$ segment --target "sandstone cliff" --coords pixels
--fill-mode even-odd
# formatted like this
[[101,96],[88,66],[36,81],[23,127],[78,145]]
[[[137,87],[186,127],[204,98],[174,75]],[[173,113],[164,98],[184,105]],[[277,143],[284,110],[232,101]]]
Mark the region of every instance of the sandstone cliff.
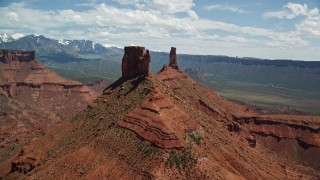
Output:
[[62,121],[73,117],[77,113],[84,108],[98,96],[98,92],[91,89],[79,82],[67,79],[48,69],[35,60],[35,51],[22,51],[0,50],[0,115],[0,143],[0,161],[10,157],[11,155],[20,150],[21,146],[29,141],[29,140],[46,132],[47,128],[52,126]]
[[258,115],[256,116],[235,117],[235,121],[242,125],[245,128],[252,134],[254,135],[258,143],[275,152],[280,156],[293,159],[296,161],[300,161],[306,164],[315,168],[320,169],[320,157],[318,156],[320,153],[320,117],[316,116],[306,116],[284,115]]

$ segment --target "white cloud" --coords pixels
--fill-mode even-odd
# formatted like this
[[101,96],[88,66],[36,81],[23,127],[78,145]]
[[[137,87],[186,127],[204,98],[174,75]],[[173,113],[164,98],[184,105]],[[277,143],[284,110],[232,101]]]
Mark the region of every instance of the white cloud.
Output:
[[144,27],[144,30],[146,31],[141,32],[141,35],[146,37],[161,38],[170,38],[171,36],[170,34],[165,28],[161,27],[152,26],[148,24]]
[[284,6],[282,10],[278,11],[268,12],[264,14],[264,17],[270,18],[287,19],[292,19],[301,16],[305,18],[301,21],[295,24],[296,35],[298,36],[302,36],[307,37],[305,36],[320,38],[320,12],[319,14],[320,9],[317,8],[309,9],[307,5],[306,4],[302,4],[292,3],[290,2]]
[[306,15],[308,14],[308,8],[306,4],[301,5],[303,4],[293,3],[290,2],[284,6],[282,10],[278,11],[266,12],[263,17],[270,18],[287,19],[292,19],[299,16]]
[[[121,46],[132,44],[137,44],[145,46],[151,49],[166,50],[166,47],[176,46],[180,48],[184,48],[184,53],[218,54],[222,54],[228,51],[227,55],[233,55],[230,49],[242,49],[243,53],[234,55],[253,56],[256,54],[251,50],[258,47],[257,46],[277,49],[279,47],[283,47],[289,49],[289,47],[305,47],[310,44],[308,40],[309,37],[319,36],[320,32],[319,23],[319,9],[314,9],[310,10],[306,9],[306,20],[299,23],[294,31],[286,32],[278,32],[270,29],[247,26],[206,19],[199,17],[193,9],[194,5],[193,0],[183,0],[184,4],[177,0],[154,0],[150,1],[138,0],[129,1],[127,0],[118,0],[119,4],[116,7],[109,4],[92,4],[83,10],[68,9],[47,11],[38,9],[30,8],[25,3],[13,3],[7,7],[0,7],[0,17],[7,17],[9,13],[11,18],[0,18],[0,28],[10,32],[21,32],[26,33],[25,30],[34,34],[42,34],[50,37],[59,39],[63,38],[70,39],[90,39],[105,44],[114,44]],[[289,6],[298,14],[303,14],[303,9],[296,8]],[[127,5],[131,2],[138,2],[139,7],[134,4]],[[216,33],[222,30],[226,35]],[[247,46],[251,51],[243,49]],[[181,16],[181,13],[185,13],[185,16]],[[260,57],[257,50],[256,55]]]
[[142,0],[112,0],[118,2],[120,4],[136,4],[142,2]]
[[271,41],[269,41],[268,40],[267,45],[271,46],[275,46],[277,47],[293,49],[293,48],[307,46],[309,45],[309,42],[304,39],[296,34],[297,33],[291,32],[293,33],[288,33],[278,34],[271,36],[270,37]]
[[194,5],[193,0],[152,0],[150,1],[146,1],[148,6],[147,8],[153,7],[152,8],[163,10],[161,11],[171,13],[183,12],[187,12],[191,11]]
[[135,5],[138,9],[143,10],[155,10],[160,11],[165,14],[167,13],[169,14],[173,14],[182,12],[186,13],[193,19],[198,19],[198,16],[195,11],[192,10],[193,6],[195,6],[195,5],[192,0],[147,0],[149,1],[143,0],[113,0],[120,4],[131,5]]
[[[177,35],[188,36],[193,36],[196,34],[202,34],[211,35],[203,31],[212,30],[221,30],[236,33],[242,33],[257,36],[264,36],[273,34],[274,32],[266,29],[250,27],[243,27],[233,24],[222,22],[202,19],[196,20],[192,18],[179,18],[171,14],[165,14],[161,11],[157,10],[144,10],[124,8],[118,8],[104,4],[97,5],[93,8],[86,11],[63,10],[57,11],[45,11],[27,8],[24,4],[21,4],[17,7],[16,5],[3,8],[0,8],[0,15],[10,12],[15,13],[15,17],[20,17],[22,22],[26,22],[18,25],[41,32],[37,32],[39,33],[47,32],[49,30],[57,29],[65,27],[69,28],[71,23],[72,24],[80,26],[84,26],[83,31],[85,31],[85,26],[96,27],[102,27],[104,28],[115,27],[119,34],[135,30],[143,33],[144,35],[152,37],[169,37]],[[193,4],[191,0],[186,0],[188,5],[180,5],[176,7],[181,6],[180,10],[174,10],[174,4],[180,4],[178,3],[173,3],[165,5],[169,12],[172,13],[182,11],[189,11]],[[2,26],[15,28],[17,24],[7,19],[3,19]],[[165,4],[166,1],[155,0],[153,4]]]
[[298,32],[302,35],[311,36],[312,37],[320,38],[320,9],[316,8],[312,9],[313,10],[308,11],[308,15],[307,15],[306,19],[305,19],[301,22],[297,24],[296,23],[296,28]]
[[304,35],[310,35],[315,37],[320,38],[320,19],[317,21],[312,20],[308,19],[307,19],[302,22],[296,25],[297,30],[303,34]]
[[150,0],[152,1],[147,1],[145,8],[151,8],[159,10],[163,12],[163,13],[176,14],[174,13],[184,12],[188,14],[192,19],[198,19],[198,16],[195,11],[192,10],[193,6],[195,5],[193,2],[193,0]]
[[302,4],[292,3],[288,3],[285,7],[291,10],[291,14],[292,12],[293,16],[298,17],[296,16],[306,15],[308,12],[307,13],[308,9],[308,8],[306,4],[300,5]]
[[247,43],[253,43],[257,41],[254,40],[245,38],[241,36],[237,36],[229,35],[224,37],[223,36],[222,40],[233,42],[242,43],[242,44]]
[[6,15],[6,16],[10,21],[19,22],[20,20],[20,19],[17,13],[13,12],[8,12]]
[[205,6],[204,8],[208,10],[216,10],[229,11],[234,13],[241,14],[247,13],[249,12],[245,10],[237,7],[226,4],[213,4],[211,5]]

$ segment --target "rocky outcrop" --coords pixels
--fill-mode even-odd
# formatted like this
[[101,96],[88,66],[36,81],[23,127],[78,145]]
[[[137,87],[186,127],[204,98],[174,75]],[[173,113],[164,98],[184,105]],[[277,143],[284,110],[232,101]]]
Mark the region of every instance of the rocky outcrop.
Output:
[[0,95],[4,95],[3,96],[12,98],[13,96],[13,89],[14,83],[0,83]]
[[175,47],[171,47],[170,56],[169,66],[174,68],[178,69],[177,61],[176,54],[176,48]]
[[7,50],[1,49],[0,52],[0,61],[4,63],[8,63],[13,61],[26,62],[35,60],[35,51],[23,51]]
[[146,50],[145,47],[133,46],[128,46],[124,48],[125,53],[122,59],[122,77],[126,78],[127,77],[132,77],[140,75],[143,75],[148,76],[150,73],[150,57],[149,50]]
[[196,128],[196,123],[190,117],[190,116],[173,103],[168,97],[159,92],[155,92],[152,96],[146,99],[140,106],[136,108],[130,113],[121,121],[117,122],[117,125],[131,130],[138,134],[141,137],[149,141],[159,147],[164,148],[177,148],[186,146],[187,144],[184,138],[186,130],[191,130]]
[[38,163],[36,159],[31,157],[27,157],[27,158],[13,162],[12,163],[11,170],[12,172],[17,171],[21,173],[27,173],[29,172],[37,166],[38,166]]

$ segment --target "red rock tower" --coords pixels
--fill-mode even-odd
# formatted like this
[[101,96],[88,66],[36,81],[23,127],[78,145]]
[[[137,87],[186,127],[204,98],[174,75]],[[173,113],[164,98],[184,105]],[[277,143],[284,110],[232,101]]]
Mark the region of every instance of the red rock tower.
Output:
[[122,77],[133,77],[139,75],[143,75],[147,76],[150,75],[150,57],[149,50],[146,50],[145,47],[133,46],[128,46],[123,49],[125,53],[122,60]]
[[174,68],[178,69],[177,61],[176,54],[176,48],[175,47],[171,47],[170,56],[169,66]]

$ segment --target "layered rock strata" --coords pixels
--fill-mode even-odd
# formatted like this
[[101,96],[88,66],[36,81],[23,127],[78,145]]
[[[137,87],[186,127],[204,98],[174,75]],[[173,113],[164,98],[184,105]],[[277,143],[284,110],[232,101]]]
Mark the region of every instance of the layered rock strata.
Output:
[[277,153],[277,154],[288,158],[292,158],[305,163],[320,170],[320,158],[318,155],[320,152],[320,131],[319,122],[320,118],[317,116],[305,116],[283,115],[259,115],[257,116],[235,117],[235,121],[237,121],[242,127],[247,129],[251,134],[255,136],[257,142],[272,150]]
[[58,91],[78,91],[84,87],[82,83],[64,78],[56,73],[45,68],[42,64],[35,60],[35,51],[20,51],[4,50],[0,50],[0,59],[3,64],[0,70],[0,88],[2,89],[1,94],[5,96],[12,97],[17,90],[23,88],[34,88],[43,90]]
[[122,121],[117,122],[117,125],[131,130],[138,134],[141,137],[149,141],[159,147],[164,148],[177,148],[186,146],[186,141],[184,140],[185,130],[191,130],[196,128],[196,123],[190,117],[190,116],[173,103],[168,97],[159,92],[155,92],[152,96],[148,98],[139,106],[127,115],[125,117]]

